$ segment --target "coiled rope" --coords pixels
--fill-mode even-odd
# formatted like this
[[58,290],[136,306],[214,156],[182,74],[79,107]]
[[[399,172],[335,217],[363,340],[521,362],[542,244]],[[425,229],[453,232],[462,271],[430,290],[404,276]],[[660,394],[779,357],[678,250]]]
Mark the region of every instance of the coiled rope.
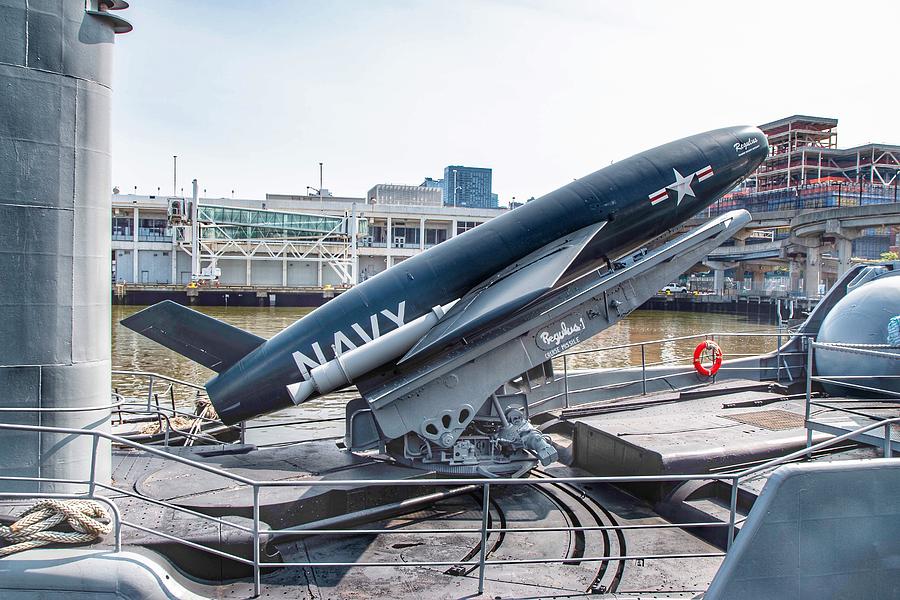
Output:
[[[110,517],[105,507],[97,501],[80,499],[66,500],[47,499],[38,501],[27,510],[10,526],[0,525],[0,538],[10,544],[0,548],[0,557],[53,543],[72,544],[82,544],[91,542],[103,535],[111,532]],[[65,521],[73,531],[49,531],[54,527]]]

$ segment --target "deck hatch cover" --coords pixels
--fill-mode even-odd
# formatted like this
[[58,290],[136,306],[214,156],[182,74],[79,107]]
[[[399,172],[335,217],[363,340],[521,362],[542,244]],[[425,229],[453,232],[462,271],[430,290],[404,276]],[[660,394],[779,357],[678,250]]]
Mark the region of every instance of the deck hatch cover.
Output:
[[719,415],[723,418],[773,431],[785,430],[804,427],[804,418],[802,414],[776,409],[771,410],[757,411],[728,415]]

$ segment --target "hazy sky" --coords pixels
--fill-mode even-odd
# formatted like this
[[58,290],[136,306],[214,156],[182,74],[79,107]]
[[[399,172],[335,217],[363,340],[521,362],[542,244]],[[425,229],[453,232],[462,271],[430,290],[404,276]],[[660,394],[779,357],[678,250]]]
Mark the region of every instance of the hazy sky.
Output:
[[135,26],[134,32],[117,37],[113,125],[113,183],[128,193],[172,192],[172,154],[178,154],[178,186],[188,191],[192,177],[212,196],[263,197],[265,193],[304,193],[307,185],[318,187],[318,161],[325,162],[325,186],[336,195],[363,196],[376,182],[419,184],[425,176],[439,177],[448,163],[490,167],[501,201],[541,194],[641,150],[687,135],[727,125],[758,124],[796,113],[840,118],[838,143],[843,147],[870,142],[900,143],[900,116],[895,105],[900,87],[900,67],[894,59],[900,34],[900,2],[673,2],[538,0],[351,1],[135,0],[124,14]]

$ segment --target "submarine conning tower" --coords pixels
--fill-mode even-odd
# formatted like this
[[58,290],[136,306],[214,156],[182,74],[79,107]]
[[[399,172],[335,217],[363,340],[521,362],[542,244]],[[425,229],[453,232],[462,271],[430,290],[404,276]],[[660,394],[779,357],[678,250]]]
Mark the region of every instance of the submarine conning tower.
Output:
[[[113,12],[128,6],[123,0],[50,1],[8,0],[0,3],[0,253],[0,409],[0,423],[79,428],[107,428],[110,414],[110,237],[109,233],[111,176],[110,131],[112,62],[114,34],[131,31],[131,25]],[[92,438],[28,431],[0,430],[0,475],[68,479],[88,479],[91,466]],[[61,484],[3,481],[0,490],[11,492],[71,491]],[[110,456],[101,446],[96,467],[99,482],[109,478]]]

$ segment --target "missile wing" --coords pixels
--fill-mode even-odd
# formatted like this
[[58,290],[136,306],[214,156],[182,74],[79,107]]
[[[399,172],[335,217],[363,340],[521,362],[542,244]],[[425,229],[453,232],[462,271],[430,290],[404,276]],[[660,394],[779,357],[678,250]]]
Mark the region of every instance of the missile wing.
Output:
[[402,363],[443,347],[462,338],[469,333],[504,315],[513,313],[552,289],[566,272],[569,267],[585,249],[597,233],[606,225],[606,220],[581,229],[534,252],[501,271],[470,291],[398,362]]
[[227,369],[246,355],[264,343],[265,339],[191,309],[182,306],[170,300],[166,300],[142,310],[121,321],[122,325],[218,373]]

